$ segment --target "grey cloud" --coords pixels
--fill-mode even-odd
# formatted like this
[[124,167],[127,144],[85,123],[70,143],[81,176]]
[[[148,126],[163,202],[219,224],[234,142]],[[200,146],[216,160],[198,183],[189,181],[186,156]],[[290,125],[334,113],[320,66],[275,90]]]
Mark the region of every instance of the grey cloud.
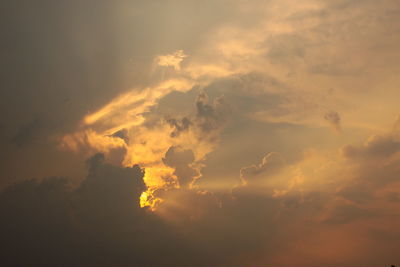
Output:
[[44,122],[39,119],[36,119],[20,127],[17,132],[12,139],[11,142],[12,143],[20,147],[34,143],[40,136],[41,131],[43,131]]
[[399,115],[395,122],[393,126],[393,134],[396,135],[400,135],[400,117]]
[[[215,91],[211,90],[213,96],[211,101],[208,93],[202,90],[199,93],[199,88],[196,86],[184,93],[180,92],[172,92],[161,99],[158,104],[145,114],[146,120],[145,124],[151,126],[160,120],[160,116],[172,128],[171,137],[178,137],[183,133],[191,130],[197,133],[202,138],[213,136],[225,126],[231,115],[230,103],[226,101],[223,94],[219,94],[218,96],[214,96]],[[181,116],[183,112],[186,116]]]
[[170,118],[166,120],[169,125],[173,128],[173,130],[170,135],[172,137],[178,137],[182,131],[183,132],[184,132],[188,130],[192,123],[189,118],[185,117],[179,120],[179,119]]
[[123,140],[128,144],[129,143],[129,139],[128,130],[124,129],[120,129],[122,130],[119,130],[111,135],[109,136],[119,138]]
[[399,118],[394,123],[391,131],[387,133],[378,135],[372,135],[361,145],[356,146],[352,145],[348,145],[342,148],[342,153],[345,157],[349,159],[360,160],[388,160],[392,156],[399,152],[400,152],[400,139],[398,126],[399,124]]
[[283,35],[279,35],[269,39],[267,43],[268,43],[269,49],[267,56],[273,63],[277,64],[288,63],[292,60],[296,58],[304,58],[306,54],[306,49],[309,45],[307,40],[299,35],[289,34]]
[[45,266],[51,263],[56,264],[58,258],[63,259],[61,264],[71,264],[68,257],[73,249],[71,224],[73,219],[69,216],[70,194],[67,189],[67,180],[60,178],[49,178],[40,182],[32,180],[28,180],[5,189],[0,196],[0,211],[2,215],[2,219],[0,223],[2,255],[2,265],[9,266],[22,266],[26,265],[39,266]]
[[306,63],[308,72],[312,74],[331,76],[338,80],[345,79],[368,80],[368,75],[374,76],[375,71],[382,68],[389,70],[396,69],[397,64],[392,55],[396,53],[394,47],[398,46],[399,38],[386,38],[390,35],[394,35],[398,30],[398,12],[399,6],[396,1],[381,1],[379,5],[374,1],[368,0],[340,0],[336,1],[316,1],[320,4],[319,8],[302,10],[289,16],[287,20],[295,26],[297,30],[290,34],[285,33],[274,37],[271,49],[271,56],[276,55],[275,64],[283,64],[294,73]]
[[358,206],[350,205],[339,205],[335,207],[334,207],[330,214],[328,218],[323,221],[324,223],[329,224],[344,224],[358,220],[364,219],[372,217],[374,213],[366,209],[357,207]]
[[[40,182],[32,180],[25,181],[7,188],[0,194],[0,212],[3,218],[0,223],[2,255],[2,265],[9,266],[114,266],[118,265],[127,266],[144,266],[149,264],[155,266],[174,264],[184,266],[189,263],[188,258],[175,256],[174,251],[184,249],[181,242],[171,230],[166,230],[166,225],[155,217],[139,207],[139,196],[145,188],[143,180],[143,171],[137,166],[130,168],[120,168],[104,163],[104,157],[99,154],[88,160],[88,175],[78,188],[72,189],[68,184],[66,179],[58,178],[49,178]],[[151,253],[158,253],[156,257]]]
[[[194,87],[189,91],[185,93],[180,93],[174,92],[161,99],[159,105],[151,112],[160,116],[165,116],[170,123],[178,125],[173,128],[185,130],[187,123],[183,123],[181,115],[182,111],[190,115],[191,109],[190,103],[194,100],[196,104],[196,113],[195,117],[187,115],[193,126],[199,128],[202,135],[206,135],[210,132],[214,132],[214,129],[220,129],[227,125],[227,122],[236,122],[242,119],[250,119],[248,117],[261,112],[270,117],[274,117],[278,119],[295,114],[299,116],[303,113],[307,112],[317,105],[304,98],[299,94],[294,93],[295,90],[283,82],[275,78],[259,72],[251,72],[244,74],[239,74],[215,80],[198,93],[198,87]],[[173,131],[172,135],[178,134],[178,131]],[[150,113],[148,116],[151,119]]]
[[337,131],[340,132],[341,130],[341,118],[339,114],[335,111],[329,111],[324,115],[324,119]]
[[337,192],[337,195],[344,197],[346,199],[358,204],[364,204],[362,205],[368,204],[375,199],[373,195],[373,189],[369,186],[364,183],[361,183],[357,182],[354,184],[346,185]]
[[200,92],[196,100],[197,114],[196,118],[197,124],[204,134],[209,134],[213,132],[222,128],[226,121],[229,110],[227,103],[225,101],[223,96],[220,96],[214,99],[213,103],[210,103],[208,95],[204,92]]
[[399,162],[400,142],[395,130],[385,134],[371,136],[361,145],[348,145],[343,147],[341,151],[347,162],[352,168],[352,179],[351,183],[343,186],[337,194],[355,203],[364,205],[369,204],[379,198],[374,192],[388,185],[398,182],[400,173],[398,167]]
[[257,184],[266,180],[267,178],[272,176],[281,170],[285,163],[282,157],[278,154],[273,152],[266,155],[262,160],[260,164],[242,168],[240,171],[240,175],[245,182],[252,185]]
[[339,10],[347,8],[356,6],[362,4],[370,2],[373,2],[370,0],[334,0],[336,1],[332,1],[327,4],[328,7],[334,9],[339,9]]
[[186,187],[182,187],[178,189],[175,188],[166,190],[162,189],[156,192],[157,196],[162,198],[163,200],[158,207],[158,213],[165,214],[167,220],[175,224],[183,226],[191,222],[200,223],[199,221],[206,221],[222,212],[222,202],[219,196],[210,192],[204,191],[199,191],[195,189],[190,189]]
[[341,65],[340,63],[336,62],[329,62],[331,63],[322,64],[318,64],[314,65],[309,68],[309,71],[314,74],[319,74],[335,76],[353,76],[362,74],[363,72],[362,68],[356,68],[347,66],[343,64]]
[[400,203],[400,193],[396,192],[391,192],[386,195],[386,199],[391,202],[393,202]]
[[221,79],[216,80],[205,88],[204,90],[209,96],[216,97],[223,95],[224,99],[230,106],[230,111],[234,113],[234,116],[240,116],[259,111],[272,110],[272,113],[279,115],[282,113],[287,112],[281,106],[289,101],[289,100],[285,93],[289,88],[285,83],[275,78],[259,72],[250,72],[250,73],[234,75]]
[[[290,244],[299,242],[303,244],[309,237],[310,229],[323,229],[324,225],[332,226],[340,224],[346,224],[370,218],[372,213],[367,209],[351,205],[335,205],[321,225],[317,220],[332,200],[323,192],[292,192],[285,196],[274,198],[267,194],[259,194],[248,187],[239,188],[230,194],[208,192],[185,188],[165,190],[159,194],[165,198],[158,211],[154,214],[140,208],[138,198],[145,187],[143,181],[143,170],[136,166],[129,168],[116,167],[106,163],[103,155],[97,154],[87,161],[88,175],[77,188],[71,188],[65,178],[49,178],[41,181],[29,180],[7,188],[0,193],[0,230],[2,237],[0,242],[4,253],[1,263],[10,266],[178,266],[244,266],[257,260],[262,266],[275,264],[274,256],[285,251],[286,256],[291,255]],[[190,152],[175,153],[170,149],[169,164],[187,164],[192,161]],[[270,170],[266,159],[259,169]],[[325,264],[329,260],[317,259],[318,264]],[[310,266],[305,263],[299,266]]]
[[[230,196],[192,190],[186,188],[169,190],[164,193],[167,197],[160,207],[160,216],[168,216],[167,222],[178,223],[180,228],[167,224],[156,215],[140,208],[138,200],[141,192],[145,189],[143,181],[143,170],[136,166],[129,168],[116,167],[105,163],[104,155],[98,154],[87,161],[88,175],[77,188],[71,188],[68,184],[68,180],[61,178],[49,178],[42,181],[29,180],[9,187],[0,193],[0,213],[3,218],[0,223],[1,245],[4,254],[1,263],[8,266],[187,266],[242,266],[246,261],[246,255],[261,248],[268,249],[262,254],[274,252],[274,244],[271,239],[278,243],[276,228],[271,214],[275,213],[279,206],[276,201],[269,198],[262,199],[244,191],[236,195],[235,200]],[[175,159],[181,164],[186,159]],[[259,207],[263,207],[264,212],[259,212]]]
[[366,159],[374,157],[377,158],[384,158],[388,157],[397,152],[400,151],[400,140],[396,137],[392,135],[375,135],[370,138],[361,146],[354,146],[350,145],[346,146],[342,149],[342,153],[348,158],[361,159]]
[[191,150],[184,150],[178,147],[170,147],[166,153],[164,158],[162,159],[165,165],[169,166],[175,169],[174,173],[177,177],[180,187],[186,188],[190,186],[199,175],[199,171],[191,166],[195,159],[194,154]]
[[[227,124],[231,116],[231,111],[229,103],[225,100],[224,96],[217,96],[211,101],[207,93],[203,91],[198,92],[198,88],[195,88],[186,93],[172,93],[161,99],[160,104],[151,111],[146,114],[146,125],[150,127],[160,121],[159,117],[165,117],[162,121],[167,123],[172,129],[170,136],[176,138],[182,134],[190,131],[196,134],[199,139],[206,139],[211,142],[215,142],[218,138],[220,133]],[[189,106],[182,109],[186,111],[187,115],[182,117],[182,111],[176,109],[176,103],[180,100],[185,101],[187,104],[194,100],[195,114],[193,114],[193,103],[191,110]]]

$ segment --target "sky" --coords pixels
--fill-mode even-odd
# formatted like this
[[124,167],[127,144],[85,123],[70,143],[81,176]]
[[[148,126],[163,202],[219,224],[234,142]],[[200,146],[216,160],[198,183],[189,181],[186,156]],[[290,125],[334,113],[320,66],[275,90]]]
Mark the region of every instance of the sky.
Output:
[[0,221],[1,249],[0,266],[98,266],[103,267],[162,266],[337,267],[364,266],[368,267],[400,265],[400,88],[400,0],[202,0],[116,0],[22,1],[1,2],[0,157]]

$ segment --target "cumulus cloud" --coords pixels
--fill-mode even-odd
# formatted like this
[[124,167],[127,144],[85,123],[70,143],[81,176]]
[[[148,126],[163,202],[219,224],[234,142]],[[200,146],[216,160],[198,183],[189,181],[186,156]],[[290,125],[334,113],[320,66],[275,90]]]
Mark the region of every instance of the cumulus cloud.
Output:
[[177,177],[179,185],[184,188],[189,187],[199,175],[199,171],[192,166],[195,160],[194,153],[190,150],[184,150],[178,147],[170,147],[166,153],[163,159],[164,164],[175,169],[174,174]]

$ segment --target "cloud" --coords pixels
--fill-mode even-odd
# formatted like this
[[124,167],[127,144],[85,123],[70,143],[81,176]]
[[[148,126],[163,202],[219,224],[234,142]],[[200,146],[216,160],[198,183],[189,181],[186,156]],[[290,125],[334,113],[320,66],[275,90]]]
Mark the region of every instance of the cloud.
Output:
[[379,135],[373,135],[366,140],[362,145],[348,145],[342,148],[341,152],[347,161],[347,165],[350,166],[349,172],[352,178],[350,183],[342,186],[338,193],[340,195],[354,203],[366,205],[371,205],[375,202],[386,201],[393,193],[389,188],[397,188],[399,173],[398,165],[400,161],[400,144],[398,139],[397,132],[389,131]]
[[[147,169],[144,180],[149,188],[142,198],[142,205],[153,205],[160,200],[152,195],[156,190],[174,184],[189,188],[199,176],[206,155],[210,153],[219,142],[219,135],[228,122],[229,108],[222,97],[216,97],[211,104],[206,93],[201,91],[195,100],[195,112],[179,118],[168,114],[160,114],[155,107],[160,100],[173,91],[165,88],[165,84],[176,87],[176,83],[163,82],[161,86],[147,89],[141,93],[132,92],[118,97],[96,112],[85,117],[81,129],[76,132],[63,136],[61,145],[63,149],[71,150],[88,155],[92,153],[100,152],[106,154],[109,162],[120,164],[124,166],[131,166],[136,163]],[[185,86],[181,88],[184,95],[189,88]],[[186,156],[190,162],[183,162]],[[138,118],[130,121],[129,117]],[[183,153],[184,157],[179,155]]]
[[400,115],[399,115],[395,122],[393,126],[393,133],[396,134],[400,134]]
[[334,111],[329,111],[331,112],[327,112],[324,116],[324,118],[333,128],[335,130],[338,132],[341,132],[341,119],[340,114]]
[[194,153],[190,150],[184,150],[178,147],[170,147],[166,153],[165,156],[162,160],[164,164],[175,169],[174,174],[178,178],[179,187],[186,188],[192,185],[195,180],[200,175],[198,170],[192,166],[195,160]]
[[352,158],[362,158],[366,159],[371,158],[386,158],[400,151],[400,140],[396,136],[390,135],[372,135],[362,146],[345,146],[342,150],[345,157]]
[[112,134],[111,137],[116,137],[121,139],[125,141],[125,143],[129,143],[128,132],[126,129],[122,129],[120,130],[119,130]]
[[329,213],[329,217],[324,220],[323,223],[330,224],[344,224],[368,218],[370,218],[375,215],[374,213],[363,208],[360,208],[356,206],[352,205],[345,204],[343,205],[339,205],[333,208],[330,214]]
[[[237,201],[226,196],[184,188],[164,191],[164,200],[155,214],[139,207],[139,197],[145,186],[143,181],[144,171],[137,166],[126,168],[117,167],[106,163],[102,154],[97,154],[87,161],[88,175],[77,188],[71,188],[68,184],[68,180],[63,178],[49,178],[41,181],[29,180],[9,187],[0,194],[0,211],[3,219],[0,223],[0,229],[2,236],[1,244],[6,256],[2,260],[2,264],[40,266],[46,265],[69,266],[80,266],[151,265],[158,266],[166,264],[177,266],[232,266],[235,262],[240,264],[247,258],[246,254],[268,242],[267,236],[272,236],[273,230],[265,224],[272,226],[269,212],[254,213],[256,200],[242,193]],[[184,157],[183,153],[174,155],[175,162],[189,162],[179,156]],[[256,206],[268,204],[269,199]],[[251,216],[255,220],[248,220],[246,216]],[[180,229],[174,228],[177,222]],[[24,257],[19,256],[24,252]]]
[[[59,174],[74,176],[71,180],[56,178],[26,181],[6,189],[1,193],[2,229],[8,262],[15,261],[17,265],[86,266],[141,266],[145,265],[198,266],[376,266],[395,258],[398,245],[398,219],[399,135],[397,122],[390,133],[384,130],[390,117],[398,113],[399,90],[395,75],[399,70],[399,4],[391,0],[374,1],[344,0],[329,1],[307,0],[203,1],[200,7],[196,1],[103,1],[90,2],[70,1],[57,6],[47,0],[37,3],[6,3],[1,10],[6,30],[1,47],[2,59],[1,113],[0,164],[2,183],[10,183],[15,180]],[[324,122],[340,132],[342,118],[346,119],[346,131],[339,137],[328,134]],[[101,152],[87,162],[88,175],[83,179],[83,158]],[[234,187],[240,178],[248,184]]]
[[[150,256],[152,250],[156,249],[163,258],[164,262],[170,260],[168,254],[161,249],[163,246],[158,245],[154,238],[166,241],[170,239],[163,233],[164,225],[139,207],[139,196],[145,188],[143,180],[143,171],[137,166],[130,168],[119,168],[104,163],[104,157],[99,154],[88,160],[88,175],[78,188],[72,190],[65,179],[59,178],[50,178],[39,181],[29,180],[10,187],[1,193],[0,210],[3,218],[0,229],[3,237],[1,242],[6,256],[2,260],[2,264],[11,265],[20,265],[41,266],[46,265],[73,266],[115,266],[115,264],[142,265],[146,262],[158,265],[161,261],[153,261]],[[24,257],[19,257],[20,253],[24,253]]]
[[[136,166],[126,168],[110,165],[102,154],[96,154],[87,161],[88,174],[78,187],[72,188],[64,178],[49,178],[41,181],[29,180],[10,187],[0,193],[0,212],[3,219],[0,223],[0,230],[3,237],[1,241],[7,256],[2,261],[9,264],[41,266],[46,265],[68,266],[81,264],[86,266],[149,265],[159,266],[166,263],[176,266],[227,266],[255,264],[261,265],[277,263],[288,267],[279,257],[285,250],[285,256],[297,254],[292,245],[301,242],[311,248],[310,242],[322,233],[330,235],[342,227],[357,226],[363,235],[367,233],[370,220],[381,218],[385,211],[376,212],[369,202],[350,203],[345,200],[337,200],[336,187],[308,187],[308,181],[291,186],[290,176],[286,177],[287,186],[284,194],[274,195],[274,185],[266,184],[260,187],[260,182],[296,169],[286,163],[278,153],[268,153],[259,164],[243,168],[240,173],[248,182],[248,186],[237,187],[230,193],[206,191],[196,187],[188,188],[188,186],[161,188],[153,193],[162,200],[154,211],[140,207],[139,199],[146,188],[144,181],[146,170]],[[192,165],[195,158],[193,152],[176,147],[170,147],[164,157],[164,163],[173,168],[180,183],[187,185],[197,174]],[[321,250],[311,257],[319,264],[329,263],[331,258],[317,258],[331,248],[330,242],[344,242],[344,237],[337,240],[331,237],[317,242]],[[356,254],[349,258],[339,258],[338,262],[361,261]],[[22,250],[26,257],[18,257]],[[307,261],[300,266],[310,266]],[[299,167],[305,163],[298,161]],[[340,250],[335,256],[341,256]]]
[[262,160],[260,164],[244,167],[240,170],[240,174],[242,179],[246,184],[255,185],[259,182],[264,180],[280,171],[285,164],[284,161],[280,155],[272,152],[266,155]]
[[[208,33],[228,20],[236,20],[241,13],[236,4],[226,5],[227,0],[207,1],[200,10],[193,9],[196,1],[167,1],[155,3],[146,3],[139,1],[111,3],[103,0],[84,3],[73,1],[60,6],[54,6],[50,0],[40,0],[41,9],[36,9],[34,4],[26,2],[17,4],[5,3],[1,11],[5,27],[10,29],[4,36],[0,51],[4,62],[0,68],[5,77],[1,81],[1,122],[3,126],[5,138],[0,141],[2,147],[7,146],[0,153],[1,159],[15,153],[12,162],[2,163],[1,167],[10,182],[26,178],[28,172],[43,175],[51,175],[51,171],[43,169],[38,172],[38,166],[46,165],[47,160],[59,152],[53,142],[61,136],[77,131],[83,118],[87,115],[94,113],[113,99],[128,92],[135,91],[150,87],[159,81],[159,73],[153,73],[154,59],[160,55],[167,55],[174,51],[194,51]],[[38,118],[44,125],[30,137],[25,133],[24,143],[32,143],[29,147],[25,146],[18,150],[7,144],[14,136],[16,142],[22,142],[23,128]],[[18,158],[27,158],[37,163],[25,167],[26,172],[19,171],[14,168]],[[137,116],[126,109],[120,109],[121,114],[128,115],[118,122],[132,122]],[[45,154],[46,157],[37,158],[29,149]],[[119,128],[104,134],[109,135],[121,129]],[[65,150],[58,158],[65,157]],[[27,19],[21,21],[21,16]],[[68,167],[63,172],[68,172]]]
[[167,119],[167,121],[174,130],[171,132],[170,136],[173,137],[177,137],[179,136],[181,132],[187,131],[192,123],[188,118],[185,117],[181,119],[182,120],[171,118]]
[[184,58],[188,56],[184,54],[183,50],[178,50],[172,54],[164,55],[158,57],[157,60],[157,64],[160,66],[167,66],[165,67],[172,66],[175,70],[179,71],[180,69],[180,64],[184,59]]
[[223,127],[226,121],[229,114],[229,107],[225,101],[223,96],[218,97],[214,99],[213,103],[209,103],[208,95],[204,92],[200,92],[196,100],[196,104],[197,110],[196,118],[197,124],[203,135],[211,135],[209,136],[215,135],[215,133]]
[[41,121],[37,119],[19,128],[18,131],[12,139],[11,142],[12,143],[20,147],[27,145],[35,141],[35,137],[38,138],[39,132],[43,126],[43,122],[41,122]]

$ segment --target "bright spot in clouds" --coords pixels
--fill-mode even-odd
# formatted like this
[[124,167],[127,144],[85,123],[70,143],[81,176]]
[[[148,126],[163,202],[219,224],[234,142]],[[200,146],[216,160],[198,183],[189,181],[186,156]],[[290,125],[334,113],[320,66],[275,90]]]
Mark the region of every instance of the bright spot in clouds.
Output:
[[400,231],[400,122],[399,118],[400,6],[398,1],[320,0],[188,1],[99,1],[84,3],[68,1],[59,6],[47,1],[5,4],[4,25],[9,31],[3,37],[4,59],[0,132],[2,148],[0,154],[4,190],[0,192],[1,234],[7,260],[2,266],[25,266],[36,263],[42,266],[141,266],[145,265],[200,266],[363,266],[374,267],[397,262]]
[[164,55],[158,56],[157,61],[158,65],[161,66],[167,66],[165,67],[171,66],[175,68],[175,70],[180,70],[181,67],[180,66],[181,63],[187,55],[185,55],[183,50],[177,50],[177,51],[171,54]]

